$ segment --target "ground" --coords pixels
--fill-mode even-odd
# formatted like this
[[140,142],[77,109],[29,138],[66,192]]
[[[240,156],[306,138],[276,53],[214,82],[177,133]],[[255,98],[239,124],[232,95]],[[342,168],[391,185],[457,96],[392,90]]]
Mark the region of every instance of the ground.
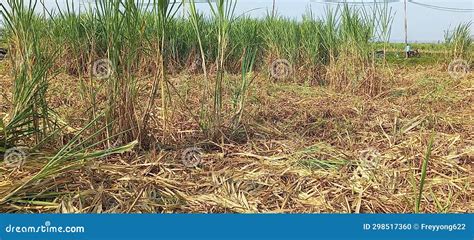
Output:
[[[319,86],[301,81],[272,80],[260,73],[253,84],[244,118],[242,132],[234,134],[233,138],[212,142],[204,139],[191,115],[200,105],[194,96],[200,89],[189,83],[203,76],[190,76],[183,73],[174,75],[171,80],[180,94],[173,107],[173,125],[165,137],[159,122],[160,108],[155,110],[153,128],[157,142],[153,150],[91,161],[80,168],[37,183],[28,190],[31,195],[39,194],[41,198],[13,201],[0,206],[1,212],[240,212],[385,213],[414,212],[419,190],[422,163],[432,137],[434,141],[421,201],[421,212],[472,212],[474,152],[474,77],[472,73],[457,79],[450,76],[446,63],[428,60],[409,64],[392,61],[384,81],[384,91],[375,96],[337,91],[326,86]],[[83,122],[85,109],[78,79],[60,72],[50,81],[50,105],[70,126],[79,127]],[[17,180],[35,173],[41,166],[42,162],[31,162],[15,170],[0,166],[0,192],[5,193]],[[0,83],[2,95],[0,99],[0,112],[8,112],[11,106],[11,79],[7,62],[3,60],[0,64]],[[198,167],[186,167],[182,161],[182,153],[188,147],[199,147],[203,152],[201,163]],[[145,78],[141,83],[146,90],[151,85]],[[234,76],[226,79],[231,85]]]

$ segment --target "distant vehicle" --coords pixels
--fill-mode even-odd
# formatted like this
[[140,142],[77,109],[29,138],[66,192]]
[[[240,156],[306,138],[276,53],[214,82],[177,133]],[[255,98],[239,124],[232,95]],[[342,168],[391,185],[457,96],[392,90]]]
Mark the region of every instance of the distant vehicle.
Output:
[[385,51],[383,50],[379,50],[375,52],[375,57],[378,58],[384,58],[385,56]]
[[411,50],[411,46],[410,45],[406,45],[405,50],[406,57],[409,58],[417,57],[417,58],[421,56],[421,55],[418,50],[419,49]]
[[417,58],[421,57],[421,55],[418,49],[414,50],[411,50],[407,52],[406,53],[408,58],[412,58],[416,57]]
[[4,48],[0,48],[0,60],[6,59],[5,58],[8,52],[8,50]]

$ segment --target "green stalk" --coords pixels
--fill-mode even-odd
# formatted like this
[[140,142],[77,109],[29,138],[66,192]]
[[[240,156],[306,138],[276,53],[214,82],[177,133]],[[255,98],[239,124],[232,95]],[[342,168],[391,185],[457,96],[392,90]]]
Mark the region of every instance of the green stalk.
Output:
[[48,81],[50,70],[55,54],[48,51],[48,43],[49,35],[45,20],[35,14],[35,10],[37,5],[37,1],[30,0],[26,6],[24,1],[7,0],[7,6],[1,5],[1,14],[4,20],[6,27],[6,35],[8,43],[10,44],[13,76],[14,81],[13,86],[13,108],[10,115],[11,116],[3,125],[4,139],[0,138],[5,146],[14,144],[17,141],[32,135],[36,135],[36,142],[40,142],[43,138],[47,136],[50,129],[49,115],[49,108],[46,99],[46,94],[48,87]]
[[[246,97],[248,93],[250,85],[255,78],[255,76],[251,79],[249,79],[249,75],[253,70],[257,52],[259,46],[253,43],[249,43],[244,49],[242,64],[241,69],[241,85],[239,90],[236,94],[236,97],[238,104],[236,112],[234,116],[234,129],[240,125],[243,113],[245,107]],[[253,39],[257,39],[257,28],[255,28],[253,32]]]
[[216,62],[217,64],[217,75],[215,80],[214,91],[214,104],[213,131],[212,135],[215,135],[217,131],[221,124],[222,106],[222,97],[223,93],[222,84],[224,77],[224,73],[225,61],[227,54],[227,49],[230,41],[229,34],[234,17],[234,13],[237,1],[231,0],[217,0],[214,7],[211,1],[208,0],[208,4],[217,26],[217,46],[218,50]]
[[472,46],[473,40],[471,37],[471,28],[472,22],[465,22],[467,23],[462,23],[455,27],[453,31],[446,31],[445,36],[445,43],[447,50],[448,54],[448,58],[453,59],[468,59],[469,57],[470,50]]
[[420,182],[417,200],[416,201],[415,209],[415,213],[419,213],[420,211],[421,200],[422,198],[424,185],[425,183],[427,172],[428,163],[431,156],[434,140],[434,135],[432,135],[429,142],[422,165],[422,169]]
[[201,59],[202,64],[201,65],[204,75],[204,80],[205,82],[201,100],[200,119],[200,126],[202,130],[207,131],[209,130],[209,115],[208,117],[209,111],[208,105],[209,93],[209,82],[207,70],[207,66],[205,53],[203,45],[203,41],[201,36],[203,30],[200,24],[202,20],[202,16],[199,15],[197,11],[196,6],[195,0],[191,0],[189,3],[189,12],[188,10],[189,21],[191,22],[193,29],[198,41],[198,45],[200,53]]
[[153,0],[153,26],[156,27],[156,39],[159,39],[158,44],[158,51],[155,52],[159,69],[159,75],[153,79],[152,92],[149,99],[142,123],[144,130],[148,124],[149,114],[154,105],[154,101],[157,95],[158,83],[159,83],[161,94],[161,102],[162,112],[163,128],[166,134],[168,126],[168,103],[170,98],[168,89],[167,68],[166,70],[167,63],[166,48],[168,43],[170,27],[172,20],[179,9],[182,3],[177,3],[176,1],[162,0]]

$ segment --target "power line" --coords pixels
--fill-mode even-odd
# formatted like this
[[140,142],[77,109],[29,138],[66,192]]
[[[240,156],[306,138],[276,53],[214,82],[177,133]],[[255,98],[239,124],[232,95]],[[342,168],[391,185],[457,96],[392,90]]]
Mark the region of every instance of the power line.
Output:
[[[333,1],[329,0],[319,1],[312,0],[311,2],[315,3],[333,5],[345,4],[352,5],[367,5],[365,6],[376,4],[386,4],[399,3],[402,1],[398,0],[374,1],[366,0],[368,1]],[[419,6],[429,8],[435,10],[451,12],[474,12],[474,9],[470,8],[457,8],[440,6],[428,4],[423,3],[411,0],[408,0],[408,3],[412,3]]]
[[426,4],[414,1],[409,1],[409,3],[413,3],[413,4],[428,8],[441,11],[454,12],[474,12],[474,9],[456,8],[440,6],[428,4]]
[[311,0],[312,3],[326,4],[331,5],[329,4],[334,4],[339,5],[339,4],[358,5],[367,5],[380,4],[393,3],[397,3],[401,1],[399,0],[395,0],[377,1],[366,1],[362,2],[358,1],[329,1],[331,0],[319,1]]

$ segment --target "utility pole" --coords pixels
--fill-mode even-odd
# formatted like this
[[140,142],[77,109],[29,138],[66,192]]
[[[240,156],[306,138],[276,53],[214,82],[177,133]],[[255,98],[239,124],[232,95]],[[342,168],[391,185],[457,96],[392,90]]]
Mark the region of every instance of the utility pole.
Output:
[[407,1],[409,0],[404,0],[404,20],[405,36],[405,53],[407,59],[408,57],[408,29],[407,12]]
[[272,13],[272,20],[275,16],[275,1],[277,0],[273,0]]
[[186,0],[183,0],[182,3],[182,7],[183,11],[182,15],[183,13],[182,17],[185,18],[186,16]]

